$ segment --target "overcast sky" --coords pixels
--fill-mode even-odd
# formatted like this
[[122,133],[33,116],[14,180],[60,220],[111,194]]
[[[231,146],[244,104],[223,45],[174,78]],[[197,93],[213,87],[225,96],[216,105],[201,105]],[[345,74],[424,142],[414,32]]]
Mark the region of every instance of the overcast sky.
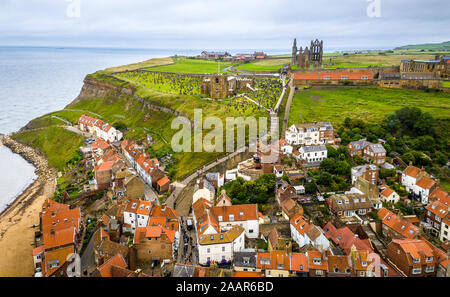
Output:
[[[360,49],[389,48],[409,44],[450,41],[450,0],[369,0],[380,2],[380,10],[374,9],[368,16],[367,7],[372,4],[367,0],[105,0],[0,0],[0,45],[42,45],[143,48],[222,49],[284,49],[289,53],[293,38],[297,37],[299,45],[307,45],[311,39],[316,38],[324,40],[325,51],[340,49]],[[77,17],[77,2],[79,2],[79,17]],[[370,17],[378,14],[381,17]]]

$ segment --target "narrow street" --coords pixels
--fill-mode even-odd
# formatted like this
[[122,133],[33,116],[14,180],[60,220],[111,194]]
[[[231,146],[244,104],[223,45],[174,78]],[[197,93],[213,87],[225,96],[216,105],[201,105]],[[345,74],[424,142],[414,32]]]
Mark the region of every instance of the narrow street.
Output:
[[187,228],[186,221],[188,218],[184,217],[180,217],[180,227],[181,231],[180,236],[180,243],[178,251],[177,260],[178,263],[184,264],[188,262],[194,265],[198,265],[198,252],[195,234],[194,228],[190,232]]

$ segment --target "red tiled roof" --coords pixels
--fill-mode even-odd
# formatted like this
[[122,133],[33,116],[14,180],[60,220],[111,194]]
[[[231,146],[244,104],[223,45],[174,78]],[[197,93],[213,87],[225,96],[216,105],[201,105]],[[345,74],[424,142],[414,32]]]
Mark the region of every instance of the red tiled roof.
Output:
[[424,189],[429,189],[433,186],[435,182],[431,179],[427,177],[423,177],[415,184],[418,186]]
[[373,74],[370,72],[337,72],[332,71],[328,72],[298,72],[294,73],[294,80],[323,80],[327,77],[331,80],[340,80],[344,77],[347,77],[348,80],[360,80],[364,78],[362,77],[366,77],[369,79],[373,79]]
[[400,234],[404,237],[410,239],[414,238],[418,234],[419,230],[416,226],[410,223],[409,221],[400,219],[397,215],[387,209],[383,207],[378,212],[378,217],[382,220],[383,224]]
[[439,201],[434,201],[434,202],[428,205],[427,204],[426,210],[430,211],[432,213],[442,219],[448,215],[449,211],[448,210],[449,208],[450,207]]
[[113,257],[97,268],[100,273],[101,277],[112,277],[111,268],[112,265],[117,266],[123,268],[127,268],[127,264],[120,252]]
[[443,203],[447,205],[450,205],[450,197],[447,192],[444,191],[440,189],[435,189],[430,195],[430,199],[435,199],[442,202]]
[[302,253],[292,253],[291,256],[291,270],[293,271],[304,272],[308,272],[308,261],[306,255]]
[[408,166],[403,172],[404,174],[412,177],[415,178],[417,177],[421,170],[419,168],[412,166]]
[[309,225],[303,217],[304,216],[302,216],[298,214],[291,218],[290,223],[303,237],[305,233],[309,228]]
[[169,183],[170,183],[170,179],[166,176],[164,176],[164,177],[159,180],[158,180],[157,184],[161,187]]
[[100,172],[103,171],[107,171],[111,170],[112,166],[116,163],[113,161],[106,161],[108,162],[104,162],[99,165],[93,169],[95,170],[94,171]]

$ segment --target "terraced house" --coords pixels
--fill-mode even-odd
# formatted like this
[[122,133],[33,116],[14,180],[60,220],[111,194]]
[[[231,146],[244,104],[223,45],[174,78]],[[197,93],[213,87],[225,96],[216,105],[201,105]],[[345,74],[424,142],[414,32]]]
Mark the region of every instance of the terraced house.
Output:
[[430,175],[426,172],[424,168],[418,169],[420,168],[415,167],[410,164],[403,172],[402,175],[401,182],[404,187],[409,192],[421,203],[426,205],[428,203],[430,195],[438,186],[434,180],[430,178]]
[[433,249],[428,244],[422,240],[414,239],[402,239],[404,240],[394,239],[388,246],[387,252],[390,259],[407,277],[419,277],[434,276],[436,275],[437,261],[437,256]]
[[286,135],[285,140],[291,145],[300,145],[304,146],[313,145],[329,145],[334,144],[335,139],[334,136],[334,128],[330,122],[316,122],[309,124],[297,124],[293,125],[286,131]]
[[336,195],[326,198],[326,202],[330,210],[336,215],[342,218],[349,218],[355,215],[362,216],[366,215],[373,210],[373,205],[369,198],[365,195],[359,194],[348,194],[344,195]]
[[33,250],[33,256],[35,271],[35,277],[67,276],[64,268],[68,257],[77,251],[80,240],[81,232],[81,208],[70,209],[69,205],[63,204],[47,199],[43,204],[40,216],[40,227],[43,239],[39,241],[39,245]]
[[419,232],[419,228],[411,223],[407,220],[398,216],[394,213],[383,207],[378,211],[377,215],[382,221],[382,232],[383,236],[391,240],[394,239],[411,239],[416,238]]
[[245,244],[245,236],[252,238],[258,238],[259,230],[259,225],[257,208],[257,204],[243,205],[232,205],[229,197],[223,192],[217,201],[217,206],[213,207],[211,202],[204,198],[200,198],[193,204],[194,222],[199,253],[199,264],[205,264],[213,262],[220,263],[232,261],[234,252],[243,251]]
[[426,224],[427,223],[430,228],[431,233],[435,236],[439,238],[448,238],[449,236],[450,229],[448,229],[448,225],[446,223],[447,220],[448,222],[450,206],[441,201],[435,201],[431,203],[426,207],[425,220]]
[[112,142],[119,141],[123,138],[123,133],[113,127],[107,123],[101,120],[91,117],[87,115],[82,115],[78,120],[78,125],[80,130],[88,132],[97,136],[101,138],[106,141]]

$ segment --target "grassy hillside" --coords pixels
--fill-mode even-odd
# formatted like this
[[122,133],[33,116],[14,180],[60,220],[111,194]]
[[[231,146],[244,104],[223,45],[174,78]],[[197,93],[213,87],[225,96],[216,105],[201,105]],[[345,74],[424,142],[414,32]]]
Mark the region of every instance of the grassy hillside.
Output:
[[111,72],[129,71],[139,69],[150,67],[165,65],[171,64],[174,63],[173,59],[170,57],[166,58],[156,58],[141,62],[122,66],[108,68],[106,71]]
[[282,68],[284,64],[291,64],[291,60],[290,56],[285,58],[275,59],[265,59],[244,64],[241,65],[234,68],[250,71],[276,71],[281,68]]
[[36,130],[20,132],[11,135],[14,139],[38,149],[45,154],[49,161],[49,165],[58,169],[58,170],[62,170],[65,166],[67,162],[77,155],[78,148],[83,145],[83,137],[63,129],[63,128],[56,126],[50,126]]
[[219,68],[220,67],[220,73],[225,68],[231,65],[231,63],[225,62],[220,62],[220,66],[218,62],[206,60],[191,59],[183,58],[173,58],[174,64],[161,66],[156,67],[146,68],[147,70],[158,71],[184,73],[202,74],[207,73],[217,73]]
[[443,51],[450,51],[450,41],[446,41],[448,42],[436,43],[419,44],[415,45],[408,45],[396,48],[396,50],[424,50]]
[[341,123],[346,117],[363,119],[365,121],[377,121],[383,119],[392,112],[403,107],[413,106],[418,107],[424,111],[432,113],[435,118],[445,118],[450,117],[450,94],[442,92],[437,93],[433,92],[429,93],[417,90],[389,89],[373,87],[335,87],[337,88],[303,90],[295,95],[291,108],[289,118],[289,124],[317,121],[330,121],[333,123]]

